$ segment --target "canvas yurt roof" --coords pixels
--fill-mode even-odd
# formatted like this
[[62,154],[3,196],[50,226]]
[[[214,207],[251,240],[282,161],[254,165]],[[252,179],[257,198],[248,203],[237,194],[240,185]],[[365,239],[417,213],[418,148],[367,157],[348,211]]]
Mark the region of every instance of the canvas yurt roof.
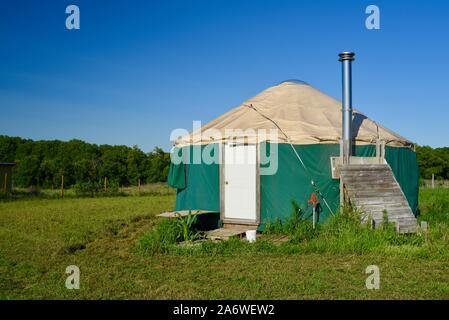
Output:
[[[304,82],[295,80],[289,80],[267,89],[246,101],[239,106],[218,117],[189,134],[177,140],[174,144],[179,147],[192,144],[203,144],[227,141],[235,139],[254,139],[258,142],[268,141],[281,143],[308,144],[339,143],[341,138],[342,126],[341,103]],[[394,146],[413,146],[412,142],[373,121],[354,108],[352,129],[356,144],[368,144],[375,143],[376,139],[385,140],[387,145]],[[261,135],[261,131],[267,133]]]

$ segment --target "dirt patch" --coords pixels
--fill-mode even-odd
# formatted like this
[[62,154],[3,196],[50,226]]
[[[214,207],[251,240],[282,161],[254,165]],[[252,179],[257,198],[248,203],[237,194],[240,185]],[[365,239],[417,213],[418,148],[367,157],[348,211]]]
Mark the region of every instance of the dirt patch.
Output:
[[60,253],[63,254],[73,254],[78,251],[83,250],[86,248],[86,244],[78,243],[74,244],[71,244],[63,246],[60,250]]

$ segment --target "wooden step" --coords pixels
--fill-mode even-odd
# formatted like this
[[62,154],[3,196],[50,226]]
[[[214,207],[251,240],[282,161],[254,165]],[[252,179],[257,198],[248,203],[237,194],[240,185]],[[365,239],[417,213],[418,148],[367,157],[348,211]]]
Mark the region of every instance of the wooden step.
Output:
[[366,204],[365,203],[364,208],[372,210],[380,210],[382,211],[383,209],[387,210],[389,209],[404,208],[405,203],[399,203],[391,202],[393,203],[388,203],[382,202],[384,203],[376,203]]
[[237,236],[243,236],[248,229],[238,228],[221,228],[212,230],[206,232],[206,236],[208,239],[215,240],[227,240],[232,237]]
[[[371,190],[373,187],[373,185],[365,182],[366,181],[361,181],[363,182],[353,182],[345,188],[347,188],[347,190],[365,190],[363,189]],[[381,181],[379,182],[377,182],[375,186],[377,188],[393,188],[397,187],[394,181],[387,182]]]
[[366,164],[364,165],[346,165],[341,168],[341,179],[346,188],[347,194],[352,205],[362,212],[362,221],[366,221],[370,217],[375,221],[375,225],[380,225],[384,220],[385,211],[389,222],[394,222],[397,226],[397,230],[402,233],[416,232],[417,228],[417,221],[390,167],[388,164]]
[[353,201],[353,204],[357,206],[358,208],[375,212],[380,212],[387,211],[387,213],[391,214],[395,212],[401,211],[412,212],[408,205],[409,204],[405,202],[401,203],[380,203],[377,199],[376,202],[358,201]]
[[390,220],[393,221],[400,223],[403,226],[417,225],[417,221],[416,218],[402,217],[404,218],[398,218]]
[[[398,222],[404,225],[415,224],[417,224],[417,221],[415,217],[413,216],[411,217],[410,215],[406,216],[407,215],[403,215],[401,216],[389,216],[388,218],[388,222]],[[383,216],[381,216],[377,215],[375,218],[371,218],[377,222],[382,222],[384,221]],[[367,218],[369,217],[364,217]]]
[[406,204],[407,200],[400,196],[392,196],[384,197],[380,195],[376,196],[377,195],[364,195],[349,193],[349,195],[355,202],[366,203],[366,204],[373,203],[371,204],[380,203],[401,203]]
[[[387,213],[387,215],[389,220],[403,218],[407,218],[411,216],[412,215],[410,211],[404,211],[400,212],[396,211],[397,212],[391,212],[391,211]],[[371,215],[373,219],[383,219],[384,215],[384,213],[380,211],[372,211],[365,209],[364,211],[366,215],[367,214]]]
[[409,225],[403,226],[405,225],[400,225],[398,228],[398,232],[402,234],[413,233],[417,233],[419,229],[418,225],[416,224],[412,224],[414,225]]
[[389,174],[387,170],[381,170],[373,171],[375,170],[367,171],[359,171],[361,170],[355,171],[348,171],[342,170],[341,173],[342,176],[349,177],[353,177],[372,176],[381,176],[385,177],[389,176]]
[[390,177],[365,177],[361,176],[363,177],[341,177],[343,178],[345,182],[352,184],[353,183],[358,183],[371,184],[376,183],[374,184],[381,183],[395,183],[394,179]]
[[360,199],[368,201],[372,201],[376,199],[380,200],[380,202],[385,203],[407,203],[407,199],[405,199],[401,192],[387,193],[382,192],[378,191],[379,192],[373,191],[374,192],[368,191],[349,191],[349,189],[347,193],[353,198],[356,199]]
[[[403,224],[413,223],[417,223],[417,222],[416,218],[412,217],[409,216],[411,215],[390,215],[392,216],[388,216],[388,221],[392,222],[394,221],[398,221]],[[376,221],[376,222],[385,220],[384,219],[383,214],[373,213],[368,213],[370,214],[365,213],[363,216],[363,219],[366,220],[371,217],[371,219]]]
[[245,231],[250,230],[257,230],[258,226],[259,225],[254,224],[228,223],[224,223],[223,226],[223,228],[228,229],[241,229]]
[[363,172],[357,171],[359,172],[342,172],[341,175],[346,178],[351,178],[355,179],[365,177],[382,178],[389,179],[390,177],[389,173],[385,171],[379,171]]
[[344,171],[368,171],[383,170],[387,170],[387,172],[390,168],[388,164],[349,164],[351,165],[346,165],[342,166],[341,170]]

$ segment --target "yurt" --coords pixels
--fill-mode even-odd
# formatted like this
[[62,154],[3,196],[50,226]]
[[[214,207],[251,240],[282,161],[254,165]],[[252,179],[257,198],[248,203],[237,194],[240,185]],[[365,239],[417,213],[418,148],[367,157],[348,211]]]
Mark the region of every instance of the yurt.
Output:
[[[302,81],[288,80],[267,89],[190,133],[177,139],[171,152],[172,158],[168,180],[169,185],[176,188],[176,210],[199,210],[205,212],[216,212],[222,222],[232,224],[248,224],[262,229],[266,223],[278,220],[285,221],[299,208],[310,219],[314,200],[319,201],[321,209],[316,222],[323,223],[333,214],[337,214],[340,206],[340,178],[333,174],[333,160],[341,155],[342,123],[342,103]],[[352,114],[352,156],[365,158],[379,156],[379,144],[384,146],[384,159],[391,169],[412,211],[416,213],[418,202],[418,168],[414,143],[375,122],[354,108]]]

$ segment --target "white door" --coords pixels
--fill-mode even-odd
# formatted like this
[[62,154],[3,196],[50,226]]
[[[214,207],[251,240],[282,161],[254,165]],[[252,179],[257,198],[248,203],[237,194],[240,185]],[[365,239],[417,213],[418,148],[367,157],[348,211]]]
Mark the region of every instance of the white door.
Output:
[[224,184],[224,219],[232,219],[245,220],[248,222],[255,222],[257,218],[257,150],[256,145],[233,144],[224,144],[224,153],[223,162],[224,170],[223,174]]

